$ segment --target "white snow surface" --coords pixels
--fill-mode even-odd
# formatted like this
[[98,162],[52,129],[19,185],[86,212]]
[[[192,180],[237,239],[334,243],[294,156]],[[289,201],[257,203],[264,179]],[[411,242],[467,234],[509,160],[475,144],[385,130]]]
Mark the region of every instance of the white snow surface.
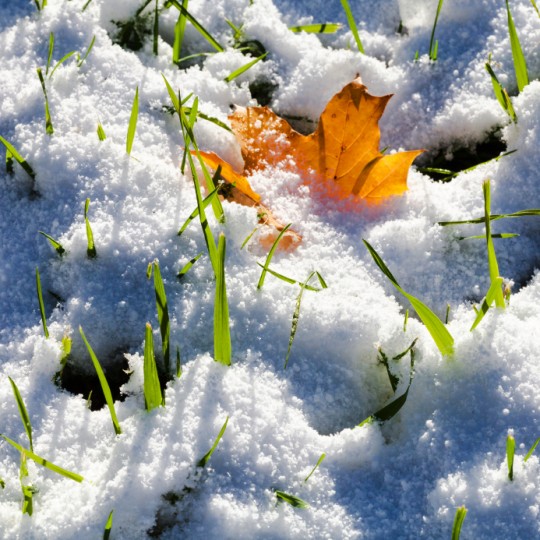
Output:
[[[178,12],[173,7],[160,13],[159,56],[153,54],[151,34],[137,53],[113,43],[117,22],[132,17],[142,0],[93,0],[83,13],[84,0],[50,0],[41,13],[30,0],[0,0],[0,134],[14,145],[36,172],[35,185],[16,162],[13,175],[0,169],[0,432],[29,447],[8,376],[17,383],[31,420],[35,453],[85,478],[80,484],[29,461],[29,481],[37,490],[32,517],[21,513],[20,453],[7,443],[0,444],[0,537],[14,539],[90,539],[101,537],[109,511],[115,510],[111,538],[298,539],[449,538],[456,508],[467,507],[462,539],[540,538],[540,453],[522,461],[540,432],[540,329],[539,218],[533,217],[493,222],[494,232],[517,232],[520,237],[494,241],[502,276],[514,285],[507,310],[492,309],[472,333],[473,303],[480,301],[490,285],[485,242],[457,238],[484,233],[482,224],[442,228],[437,222],[483,216],[482,182],[491,178],[493,214],[539,207],[540,81],[540,20],[528,0],[510,2],[532,82],[513,101],[519,122],[513,125],[497,102],[484,65],[490,53],[500,79],[514,97],[517,92],[504,1],[446,0],[438,22],[439,60],[430,63],[427,52],[437,2],[433,0],[351,1],[367,54],[357,53],[339,0],[190,0],[188,9],[227,49],[180,70],[172,62],[172,41]],[[451,183],[438,183],[411,167],[408,192],[371,209],[358,202],[325,200],[298,174],[275,168],[253,175],[249,182],[278,217],[302,235],[301,245],[292,252],[277,251],[271,267],[300,281],[317,269],[329,286],[320,292],[305,291],[288,367],[283,368],[299,288],[268,275],[262,290],[255,289],[267,250],[258,243],[258,232],[244,249],[240,246],[257,223],[256,210],[225,202],[226,224],[210,220],[213,231],[227,237],[226,275],[233,353],[230,368],[213,361],[214,272],[205,254],[181,281],[175,275],[190,259],[207,248],[197,219],[180,238],[176,233],[197,204],[190,174],[180,173],[183,141],[178,120],[162,109],[171,103],[161,74],[184,95],[198,95],[201,111],[226,123],[231,104],[255,106],[248,84],[267,79],[276,85],[270,105],[278,113],[316,120],[330,98],[359,73],[373,95],[393,94],[381,123],[381,144],[392,150],[426,148],[423,166],[438,152],[450,157],[459,147],[472,149],[496,130],[512,154],[457,176]],[[160,343],[153,285],[144,272],[158,258],[168,299],[173,355],[180,346],[184,372],[167,383],[165,406],[146,413],[142,385],[145,322],[152,322],[158,360]],[[114,403],[123,432],[115,436],[108,409],[90,411],[84,398],[52,382],[60,366],[62,336],[73,338],[70,366],[89,379],[95,372],[78,330],[80,325],[107,373],[130,369],[122,400]],[[428,331],[412,312],[404,332],[406,302],[376,266],[361,241],[370,241],[403,287],[444,318],[447,302],[451,306],[448,328],[456,341],[453,357],[442,357]],[[378,360],[377,347],[393,358],[417,338],[415,375],[404,407],[387,423],[356,426],[391,400],[392,391],[385,367]],[[270,56],[229,84],[222,79],[249,60],[233,48],[227,18],[265,46]],[[199,145],[241,166],[240,146],[229,132],[201,118],[195,128]],[[55,134],[45,133],[44,97],[35,68],[46,66],[50,32],[56,37],[52,65],[71,50],[84,54],[93,36],[96,44],[80,68],[74,55],[45,80]],[[346,26],[335,35],[293,34],[287,26],[311,22],[343,22]],[[126,133],[136,86],[140,97],[138,124],[131,157],[126,154]],[[35,267],[41,275],[50,339],[43,336],[35,287]],[[87,197],[98,258],[87,259],[83,207]],[[212,49],[188,23],[184,55]],[[505,449],[509,432],[517,440],[513,482],[508,479]],[[226,432],[205,469],[196,467],[229,416]],[[276,488],[308,502],[307,510],[276,502]],[[409,378],[409,356],[391,364],[401,375],[400,393]],[[57,238],[68,252],[61,259],[38,230]],[[308,481],[303,481],[324,451],[326,458]],[[100,120],[108,138],[101,143],[95,131]]]

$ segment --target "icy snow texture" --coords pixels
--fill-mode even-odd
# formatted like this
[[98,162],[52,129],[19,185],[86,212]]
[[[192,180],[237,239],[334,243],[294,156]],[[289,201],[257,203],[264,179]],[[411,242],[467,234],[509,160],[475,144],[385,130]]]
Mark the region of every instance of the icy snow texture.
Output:
[[[481,241],[457,241],[456,237],[482,233],[481,225],[441,229],[437,221],[479,217],[483,214],[482,181],[491,177],[494,214],[538,206],[540,83],[534,81],[513,101],[520,122],[511,125],[494,97],[484,64],[490,52],[501,81],[514,93],[515,84],[503,2],[446,0],[438,24],[439,61],[432,65],[426,57],[436,1],[361,1],[353,3],[367,55],[348,49],[353,37],[347,27],[334,36],[293,35],[287,25],[312,22],[346,22],[339,1],[190,0],[191,13],[229,49],[181,71],[170,63],[176,11],[162,12],[159,57],[152,56],[150,39],[137,54],[112,44],[113,22],[131,17],[141,2],[94,0],[83,14],[83,0],[52,0],[40,14],[31,1],[0,1],[0,133],[15,145],[36,171],[38,197],[30,198],[31,181],[17,164],[14,177],[0,171],[0,248],[0,393],[2,433],[27,445],[7,375],[17,382],[33,423],[35,453],[86,477],[81,485],[30,463],[30,480],[36,488],[34,516],[22,516],[18,453],[6,444],[0,445],[0,537],[42,539],[98,538],[114,508],[113,539],[146,539],[150,530],[164,538],[449,538],[455,508],[465,503],[468,509],[462,539],[538,538],[540,503],[538,453],[523,464],[523,456],[540,433],[540,334],[539,221],[535,218],[493,223],[495,232],[519,232],[520,238],[495,242],[502,276],[515,281],[515,292],[505,312],[490,311],[474,333],[468,332],[474,316],[470,303],[481,299],[489,284],[485,248]],[[278,85],[271,106],[280,113],[317,119],[329,98],[359,73],[373,94],[395,93],[381,122],[383,146],[447,152],[482,141],[491,130],[500,129],[512,155],[440,185],[411,168],[408,193],[373,209],[352,210],[350,202],[326,201],[297,174],[277,169],[254,175],[249,181],[281,220],[291,223],[304,239],[295,253],[277,253],[271,266],[301,281],[315,268],[327,279],[328,290],[305,293],[298,330],[287,371],[283,366],[298,288],[268,276],[262,291],[255,290],[265,252],[254,239],[241,251],[240,245],[256,224],[256,210],[225,202],[226,225],[211,224],[228,236],[227,277],[233,348],[232,368],[212,361],[213,278],[207,256],[200,259],[181,283],[174,274],[206,246],[197,222],[180,239],[175,233],[196,204],[191,179],[180,172],[182,138],[177,120],[161,109],[170,102],[160,73],[184,94],[197,94],[202,111],[225,122],[232,104],[253,104],[247,83],[263,77]],[[115,437],[107,408],[91,413],[83,399],[57,388],[51,380],[59,367],[61,337],[73,337],[72,363],[91,374],[93,368],[77,331],[80,324],[105,368],[125,353],[132,371],[123,402],[115,403],[123,434]],[[183,376],[167,384],[166,407],[145,413],[141,386],[144,325],[149,320],[157,328],[153,287],[145,278],[146,265],[159,258],[169,303],[172,347],[182,346]],[[422,299],[443,317],[447,301],[451,304],[449,329],[457,340],[453,359],[442,359],[426,329],[413,317],[403,332],[405,304],[371,260],[361,240],[370,241],[406,290]],[[385,426],[353,427],[385,404],[392,394],[387,375],[377,358],[377,346],[393,357],[417,338],[416,373],[405,408]],[[540,77],[540,21],[527,0],[510,2],[532,79]],[[44,131],[43,94],[34,68],[45,65],[50,31],[55,33],[54,63],[70,50],[84,52],[95,34],[95,47],[79,70],[73,56],[46,81],[55,133],[51,138]],[[230,47],[231,32],[223,17],[243,26],[247,37],[262,41],[270,57],[228,85],[222,78],[248,60]],[[199,145],[241,165],[239,148],[232,135],[201,119],[196,128]],[[140,88],[140,114],[131,159],[125,153],[125,138],[135,87]],[[34,278],[35,266],[40,268],[51,336],[45,340],[39,321]],[[83,205],[88,196],[98,258],[87,260]],[[513,484],[506,478],[505,439],[512,429],[518,445]],[[211,445],[227,416],[228,428],[204,473],[194,466]],[[311,507],[303,510],[276,503],[275,488],[303,498]],[[208,43],[188,25],[185,52],[209,51]],[[38,230],[55,236],[69,252],[60,260]],[[327,457],[307,483],[303,481],[324,451]],[[95,133],[100,119],[108,138],[101,143]],[[407,378],[408,359],[395,366]],[[401,19],[407,32],[396,32]]]

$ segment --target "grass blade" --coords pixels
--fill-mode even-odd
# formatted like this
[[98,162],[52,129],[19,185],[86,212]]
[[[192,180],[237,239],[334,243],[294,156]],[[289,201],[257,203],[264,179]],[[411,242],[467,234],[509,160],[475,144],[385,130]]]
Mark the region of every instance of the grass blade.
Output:
[[69,58],[76,53],[76,51],[72,51],[70,52],[69,52],[60,59],[53,68],[49,77],[49,79],[52,79],[53,75],[58,67],[64,63]]
[[430,39],[429,50],[429,58],[433,61],[437,61],[438,47],[438,41],[434,41],[435,32],[438,20],[443,4],[443,0],[439,0],[438,4],[435,18]]
[[229,416],[228,415],[218,435],[209,451],[197,462],[197,467],[201,467],[204,468],[209,460],[216,449],[220,441],[224,434],[229,420]]
[[508,94],[499,81],[491,66],[488,61],[485,65],[486,70],[490,76],[495,96],[499,103],[503,109],[510,117],[514,123],[517,123],[517,116],[514,109],[510,98]]
[[357,26],[349,4],[347,0],[341,0],[341,3],[346,15],[347,21],[355,40],[358,49],[360,53],[365,53],[359,34]]
[[514,467],[515,445],[515,438],[511,435],[507,435],[506,450],[508,470],[508,477],[511,482],[514,478],[514,473],[513,471]]
[[310,33],[314,33],[329,34],[337,32],[342,26],[340,23],[315,23],[313,24],[294,26],[289,27],[289,30],[296,33],[303,32]]
[[[267,266],[266,271],[277,278],[290,284],[297,284],[302,287],[303,283],[299,281],[294,279],[277,272]],[[305,289],[317,292],[323,289],[315,287],[309,285],[304,285]],[[323,288],[328,288],[322,277],[317,271],[316,273]],[[258,266],[264,269],[265,267],[261,263],[257,262]]]
[[[15,159],[21,166],[30,177],[33,180],[35,180],[35,174],[33,170],[26,160],[22,157],[12,144],[10,143],[4,138],[0,135],[0,142],[5,146],[6,150],[11,155],[10,159]],[[6,160],[7,163],[7,157]]]
[[325,459],[326,455],[325,453],[322,453],[318,460],[316,464],[311,471],[306,477],[303,482],[307,482],[311,476],[312,476],[315,471],[320,465],[324,459]]
[[54,47],[54,40],[55,42],[54,33],[50,31],[49,40],[49,45],[48,52],[45,75],[47,76],[51,64]]
[[289,228],[293,224],[289,223],[283,228],[274,242],[270,249],[268,254],[263,268],[258,282],[257,289],[261,289],[264,283],[265,278],[268,270],[268,267],[273,257],[275,251],[280,241],[285,233]]
[[168,374],[170,370],[170,348],[169,344],[170,336],[170,322],[168,310],[168,305],[165,291],[158,260],[157,259],[152,263],[149,264],[150,275],[153,267],[154,273],[154,284],[156,303],[157,314],[162,342],[162,352],[164,360],[166,374]]
[[17,386],[11,377],[8,378],[11,384],[12,388],[17,404],[20,416],[27,435],[29,440],[30,451],[33,451],[32,428],[30,419],[25,405]]
[[530,0],[532,5],[539,17],[540,17],[540,12],[535,0]]
[[465,506],[460,506],[456,511],[456,512],[453,524],[451,540],[459,540],[461,532],[462,525],[467,514],[467,510]]
[[[174,31],[173,54],[173,63],[178,64],[180,61],[181,56],[181,52],[185,31],[186,24],[187,20],[186,15],[181,11],[178,18]],[[182,6],[186,11],[188,7],[188,0],[183,0]]]
[[199,252],[199,254],[186,263],[182,269],[178,272],[177,277],[178,278],[180,279],[184,277],[191,268],[203,254]]
[[152,329],[150,323],[146,323],[144,358],[144,391],[145,403],[147,411],[150,411],[156,407],[164,405],[164,400],[162,394],[154,353]]
[[153,53],[156,57],[158,54],[158,48],[159,26],[159,19],[158,0],[156,0],[155,3],[154,15],[153,34]]
[[[493,221],[506,218],[514,218],[530,216],[540,216],[540,209],[528,209],[509,214],[490,214],[489,219]],[[444,222],[438,222],[438,225],[443,226],[449,226],[465,224],[474,224],[485,223],[485,216],[469,220],[452,221]]]
[[114,510],[112,510],[109,515],[105,525],[103,537],[103,540],[109,540],[112,528],[113,522],[113,516]]
[[528,70],[519,39],[513,20],[510,10],[508,0],[506,0],[507,13],[509,34],[516,79],[519,92],[521,92],[525,86],[529,84]]
[[98,122],[97,130],[97,134],[100,141],[103,142],[107,137],[101,122]]
[[130,156],[132,148],[135,135],[138,116],[139,103],[138,92],[138,87],[137,85],[132,107],[128,128],[126,142],[126,152]]
[[62,468],[43,458],[35,454],[31,451],[23,447],[16,442],[4,435],[0,433],[0,437],[1,437],[12,446],[22,453],[28,458],[48,469],[61,475],[65,477],[73,480],[81,483],[84,479],[81,475],[72,472]]
[[443,356],[452,356],[454,340],[440,319],[423,303],[418,299],[403,290],[375,250],[365,239],[363,241],[375,262],[387,277],[391,281],[395,288],[409,300],[417,314],[424,324],[434,340],[438,348]]
[[218,271],[216,275],[216,283],[214,313],[214,360],[227,366],[231,365],[232,348],[231,344],[229,315],[228,302],[226,290],[225,269],[226,245],[226,238],[222,232],[219,237],[218,248]]
[[279,490],[275,490],[275,492],[278,502],[284,502],[296,508],[304,509],[309,508],[309,504],[303,500],[293,495],[284,492]]
[[45,117],[46,133],[51,136],[54,132],[54,131],[50,114],[49,107],[48,98],[44,79],[41,68],[37,68],[38,75],[42,88],[45,100]]
[[95,42],[96,36],[94,35],[88,47],[86,52],[82,58],[78,57],[77,66],[79,69],[89,55],[93,47]]
[[49,334],[46,321],[46,317],[45,310],[42,293],[41,283],[39,271],[38,267],[36,267],[36,287],[37,293],[40,312],[42,323],[44,334],[46,338],[49,338]]
[[526,462],[531,456],[540,442],[540,438],[538,438],[527,453],[523,461]]
[[92,229],[88,217],[88,211],[90,203],[90,199],[88,197],[85,202],[84,213],[85,222],[87,239],[87,254],[88,258],[94,258],[98,255],[95,247]]
[[494,280],[492,281],[487,293],[478,311],[474,322],[470,330],[471,331],[475,329],[481,321],[489,309],[499,293],[499,291],[502,295],[502,290],[503,278],[499,276]]
[[52,246],[61,257],[65,252],[65,250],[61,244],[56,240],[52,237],[46,233],[42,231],[38,231],[38,233],[42,235],[49,241]]
[[179,378],[181,377],[182,373],[181,357],[180,353],[180,349],[181,348],[177,347],[176,356],[176,377]]
[[85,335],[81,326],[79,326],[79,332],[85,344],[95,369],[108,407],[110,412],[111,418],[115,432],[118,435],[122,433],[120,425],[114,407],[114,402],[110,388],[105,375],[98,360]]
[[230,82],[248,70],[254,65],[265,58],[269,54],[266,52],[253,60],[242,66],[228,75],[228,76],[224,78],[224,81],[228,83]]

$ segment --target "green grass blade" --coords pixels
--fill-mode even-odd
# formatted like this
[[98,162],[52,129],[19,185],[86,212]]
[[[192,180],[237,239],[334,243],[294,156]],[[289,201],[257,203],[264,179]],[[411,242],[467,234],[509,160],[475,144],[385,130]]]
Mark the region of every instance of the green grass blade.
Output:
[[138,116],[139,104],[138,89],[137,85],[132,107],[128,128],[126,142],[126,152],[130,156],[132,148],[136,130]]
[[228,415],[218,435],[209,451],[198,461],[197,466],[204,468],[209,460],[216,449],[220,441],[224,434],[229,420],[229,416]]
[[341,0],[341,3],[346,15],[347,21],[355,40],[358,49],[360,53],[365,53],[359,34],[357,26],[349,4],[347,0]]
[[511,435],[507,435],[506,450],[507,459],[508,473],[508,477],[511,482],[514,478],[514,467],[515,445],[515,438]]
[[537,5],[535,0],[530,0],[532,5],[539,17],[540,17],[540,11]]
[[170,322],[168,310],[168,305],[164,286],[161,274],[158,260],[156,259],[152,264],[154,272],[154,284],[156,303],[157,314],[162,342],[162,352],[164,360],[166,374],[168,374],[170,370],[170,348],[169,344],[170,336]]
[[113,522],[113,518],[114,510],[112,510],[109,515],[105,525],[103,536],[103,540],[109,540],[112,528]]
[[[303,284],[299,281],[284,275],[268,267],[267,266],[266,271],[277,278],[290,284],[296,284],[300,286],[304,286],[305,289],[317,292],[323,289],[315,287],[309,285]],[[261,263],[257,262],[258,266],[264,269],[265,267]],[[324,282],[322,276],[316,272],[323,284]],[[321,288],[327,288],[326,284]]]
[[46,133],[51,136],[54,132],[50,113],[47,93],[44,79],[41,68],[37,68],[37,72],[41,85],[45,100],[45,117]]
[[73,480],[81,483],[84,479],[81,475],[72,472],[62,468],[43,458],[35,454],[31,451],[23,447],[16,442],[4,435],[0,434],[1,437],[12,446],[22,453],[28,458],[50,470],[59,474],[65,477]]
[[13,162],[14,158],[10,151],[6,148],[5,161],[5,167],[6,173],[10,175],[14,173],[14,169]]
[[429,50],[429,58],[434,61],[438,60],[437,59],[438,49],[438,41],[434,41],[435,32],[438,20],[443,4],[443,0],[439,0],[438,4],[435,18],[430,39]]
[[[493,221],[506,218],[514,218],[530,216],[540,216],[540,209],[528,209],[509,214],[490,214],[489,219]],[[483,217],[467,220],[454,221],[442,222],[438,222],[438,225],[443,226],[449,226],[465,224],[474,224],[485,223],[485,216]]]
[[203,254],[204,253],[199,253],[199,254],[188,261],[180,271],[178,273],[176,277],[180,279],[184,277],[192,267],[199,259]]
[[538,438],[527,453],[523,461],[526,462],[531,456],[540,442],[540,438]]
[[118,435],[122,433],[121,429],[114,406],[114,402],[111,391],[104,372],[96,355],[95,354],[88,341],[81,326],[79,326],[79,331],[87,349],[95,369],[108,407],[115,432]]
[[247,71],[254,65],[265,58],[269,54],[266,52],[253,60],[242,66],[236,70],[232,72],[226,77],[225,76],[224,81],[228,83]]
[[489,63],[485,63],[485,67],[491,79],[492,85],[496,98],[503,109],[510,117],[514,123],[517,123],[517,116],[513,107],[512,102],[506,90],[503,88],[494,72]]
[[519,92],[523,90],[525,86],[529,84],[529,80],[527,67],[517,32],[513,20],[510,10],[508,0],[506,0],[507,13],[509,34],[516,79]]
[[176,377],[179,378],[181,377],[182,373],[182,367],[181,360],[180,349],[181,348],[177,347],[176,356]]
[[306,477],[303,482],[307,482],[309,479],[320,465],[324,459],[325,459],[326,455],[325,453],[322,453],[318,460],[316,464],[311,471]]
[[231,344],[229,315],[228,302],[226,290],[225,269],[226,245],[226,238],[222,232],[219,237],[218,248],[218,260],[219,264],[216,279],[215,301],[214,308],[214,360],[227,366],[231,365],[232,348]]
[[294,26],[289,27],[289,30],[296,33],[303,32],[310,33],[314,33],[329,34],[337,32],[342,26],[341,24],[337,23],[315,23],[313,24]]
[[467,513],[467,510],[465,506],[460,506],[456,511],[456,512],[453,524],[451,540],[459,540],[463,523]]
[[200,111],[197,114],[198,118],[200,118],[212,123],[221,128],[231,133],[232,133],[232,129],[224,123],[218,119],[214,117],[211,117],[204,113]]
[[77,66],[79,68],[80,68],[89,55],[93,47],[95,42],[96,37],[94,34],[85,54],[82,58],[78,59]]
[[164,400],[162,395],[160,383],[155,360],[153,342],[152,328],[150,324],[146,323],[144,358],[144,391],[145,403],[147,411],[150,411],[156,407],[164,405]]
[[97,133],[98,137],[101,142],[107,139],[106,134],[102,125],[101,122],[98,122],[97,129]]
[[49,40],[49,45],[48,52],[45,75],[48,75],[48,72],[51,64],[54,47],[54,40],[55,42],[54,33],[50,31]]
[[90,199],[88,197],[85,202],[84,213],[85,225],[86,229],[87,241],[87,254],[88,258],[94,258],[97,256],[97,252],[95,246],[93,234],[90,223],[88,217],[88,211],[90,203]]
[[[520,235],[516,233],[497,233],[493,234],[492,232],[491,236],[492,240],[494,238],[505,239],[519,237]],[[472,235],[474,236],[464,237],[459,237],[456,239],[460,240],[481,239],[485,240],[486,239],[486,235]]]
[[11,377],[8,378],[11,384],[12,388],[17,404],[20,416],[29,441],[29,446],[31,451],[33,451],[32,428],[30,418],[27,411],[25,404],[17,386]]
[[[185,14],[181,11],[178,18],[174,31],[173,54],[173,63],[179,64],[180,60],[181,56],[180,57],[184,37],[187,18]],[[182,7],[187,11],[189,0],[183,0]]]
[[158,0],[156,0],[155,3],[154,15],[153,32],[153,53],[156,57],[158,54],[158,48],[159,26],[159,17]]
[[261,289],[264,283],[267,271],[268,271],[268,267],[272,259],[278,245],[285,233],[290,227],[293,224],[289,223],[283,228],[274,242],[270,249],[268,254],[263,268],[258,282],[257,289]]
[[65,252],[65,250],[61,244],[56,240],[52,237],[46,233],[42,231],[38,231],[38,233],[42,235],[49,241],[52,246],[61,257]]
[[[7,140],[0,135],[0,142],[5,146],[6,150],[11,155],[10,159],[14,158],[21,166],[30,177],[33,180],[35,180],[35,174],[33,170],[26,160],[22,157],[12,144],[7,141]],[[7,163],[7,157],[6,160]]]
[[498,277],[492,281],[487,293],[478,311],[475,319],[470,331],[474,330],[478,325],[481,321],[489,309],[499,293],[503,294],[502,293],[502,289],[503,277]]
[[68,59],[76,53],[76,51],[72,51],[70,52],[69,52],[60,59],[53,68],[49,77],[49,79],[52,79],[53,75],[59,66],[61,65]]
[[395,278],[374,249],[365,239],[363,241],[375,262],[392,283],[396,289],[410,301],[417,314],[424,324],[432,337],[443,356],[452,356],[454,340],[440,319],[421,301],[403,290]]
[[46,321],[46,317],[45,310],[42,293],[41,283],[39,271],[38,267],[36,267],[36,287],[37,293],[40,312],[42,323],[44,334],[46,338],[49,338],[49,334]]
[[82,8],[82,10],[80,11],[84,12],[93,0],[87,0],[87,1]]
[[279,502],[284,502],[296,508],[304,509],[309,508],[309,504],[303,500],[293,495],[284,492],[279,490],[274,491]]

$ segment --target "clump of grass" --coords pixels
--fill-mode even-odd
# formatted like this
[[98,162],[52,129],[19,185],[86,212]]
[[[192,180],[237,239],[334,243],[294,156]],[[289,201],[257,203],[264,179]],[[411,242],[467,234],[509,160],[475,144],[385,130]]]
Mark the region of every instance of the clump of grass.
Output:
[[197,462],[197,467],[204,468],[210,459],[217,447],[226,430],[229,418],[228,415],[221,429],[212,446],[208,452]]
[[84,211],[84,215],[86,231],[87,239],[87,254],[88,258],[94,258],[97,256],[92,229],[88,217],[88,211],[90,203],[90,199],[88,197],[85,202]]
[[148,412],[159,406],[164,406],[164,400],[161,389],[154,353],[152,329],[151,323],[146,323],[144,358],[144,365],[143,369],[144,373],[144,389],[145,405]]
[[443,4],[443,0],[439,0],[437,8],[434,22],[430,39],[429,50],[429,56],[430,60],[435,61],[437,60],[438,52],[438,40],[434,40],[435,32],[438,20]]
[[52,237],[46,233],[42,231],[38,231],[38,233],[45,237],[58,254],[58,255],[62,256],[65,252],[65,250],[61,244],[56,240]]
[[325,453],[322,453],[318,460],[316,464],[304,480],[306,483],[320,465],[323,461],[325,459],[326,455]]
[[40,275],[38,267],[36,267],[36,287],[37,293],[40,312],[42,323],[44,334],[46,338],[49,338],[49,334],[46,321],[46,317],[44,304],[43,300],[41,282]]
[[467,513],[467,510],[465,506],[460,506],[462,507],[457,508],[453,524],[451,540],[459,540],[463,523]]
[[419,317],[424,324],[434,340],[438,348],[443,356],[449,356],[453,354],[453,349],[454,339],[441,321],[425,304],[415,297],[403,290],[382,259],[370,244],[365,240],[363,240],[374,261],[398,291],[409,300]]
[[519,39],[511,13],[508,0],[506,0],[506,4],[509,34],[516,80],[519,92],[523,90],[525,86],[529,84],[529,79],[527,67]]
[[363,45],[361,41],[356,23],[349,4],[348,0],[341,0],[341,3],[346,15],[347,21],[352,33],[358,49],[360,53],[365,53]]
[[305,509],[309,508],[309,504],[300,498],[295,496],[279,490],[275,490],[276,497],[279,504],[284,502],[296,508]]
[[79,326],[79,332],[86,346],[97,374],[106,402],[110,412],[111,418],[115,432],[118,435],[122,433],[121,429],[114,406],[114,403],[111,391],[105,375],[98,360],[85,335],[81,326]]
[[52,135],[54,132],[53,126],[50,113],[47,92],[43,75],[41,68],[37,68],[37,72],[41,85],[45,100],[45,127],[47,135]]
[[137,85],[132,105],[132,108],[129,122],[126,140],[126,151],[128,155],[131,155],[131,152],[135,135],[137,123],[139,106],[139,98],[138,87]]
[[508,477],[511,482],[514,478],[514,467],[515,445],[515,440],[513,436],[509,434],[507,437],[506,446],[507,463],[508,469]]

